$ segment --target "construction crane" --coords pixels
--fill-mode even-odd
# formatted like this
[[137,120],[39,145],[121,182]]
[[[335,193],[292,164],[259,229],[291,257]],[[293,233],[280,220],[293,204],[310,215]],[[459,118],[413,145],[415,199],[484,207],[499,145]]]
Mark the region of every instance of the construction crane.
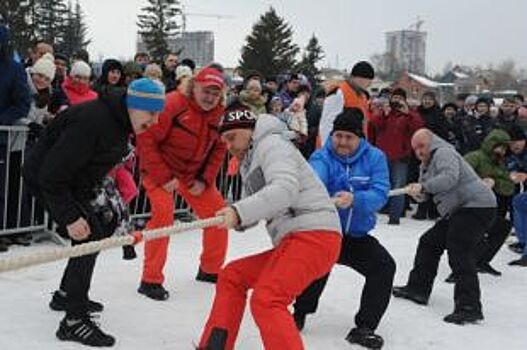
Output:
[[187,23],[187,16],[198,17],[215,18],[219,20],[224,19],[236,18],[234,17],[236,16],[219,14],[203,13],[192,13],[186,12],[184,7],[182,7],[182,13],[181,11],[182,21],[182,33],[186,33]]
[[424,23],[424,19],[423,21],[419,16],[416,18],[416,22],[415,22],[410,25],[410,29],[414,29],[414,27],[416,31],[419,32]]

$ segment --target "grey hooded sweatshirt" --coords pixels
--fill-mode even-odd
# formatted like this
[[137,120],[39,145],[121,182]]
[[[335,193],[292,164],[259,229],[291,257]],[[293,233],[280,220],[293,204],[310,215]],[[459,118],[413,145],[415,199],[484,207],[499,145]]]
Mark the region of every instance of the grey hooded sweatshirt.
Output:
[[272,115],[260,115],[255,127],[250,148],[240,165],[240,171],[243,182],[243,199],[233,204],[239,215],[241,227],[253,226],[261,220],[266,220],[267,229],[274,246],[277,246],[286,235],[295,232],[316,230],[329,231],[341,234],[340,222],[337,211],[324,186],[301,154],[287,138],[288,130],[284,123]]
[[456,150],[453,146],[434,134],[430,146],[431,158],[428,164],[421,164],[419,181],[422,185],[425,193],[432,196],[434,202],[441,216],[447,216],[461,208],[493,208],[497,206],[495,196],[491,190],[482,181],[472,168]]

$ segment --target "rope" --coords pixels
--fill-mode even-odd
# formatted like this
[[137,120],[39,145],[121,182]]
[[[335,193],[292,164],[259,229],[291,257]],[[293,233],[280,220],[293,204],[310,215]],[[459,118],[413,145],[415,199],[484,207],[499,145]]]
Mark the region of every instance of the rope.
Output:
[[[214,217],[187,223],[176,223],[175,225],[163,228],[138,232],[127,235],[111,237],[100,240],[69,247],[54,248],[28,254],[12,256],[4,259],[0,259],[0,273],[4,272],[17,270],[28,267],[61,260],[71,258],[83,256],[127,245],[137,244],[143,241],[148,241],[184,232],[218,225],[223,222],[223,217]],[[400,188],[389,191],[389,197],[407,194],[407,188]]]
[[223,217],[215,217],[211,218],[187,223],[179,223],[168,227],[140,232],[135,232],[129,235],[117,236],[82,244],[76,246],[70,247],[55,248],[29,254],[14,256],[0,260],[0,272],[12,271],[28,267],[70,258],[83,256],[96,253],[101,251],[128,245],[136,244],[142,241],[149,241],[183,232],[214,226],[223,223]]

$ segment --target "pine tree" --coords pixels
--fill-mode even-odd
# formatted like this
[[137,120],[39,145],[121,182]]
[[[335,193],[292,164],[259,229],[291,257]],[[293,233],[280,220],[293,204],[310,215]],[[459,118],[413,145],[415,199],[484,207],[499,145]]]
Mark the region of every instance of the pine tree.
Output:
[[178,34],[178,30],[180,26],[177,22],[177,16],[182,14],[181,6],[179,0],[148,0],[149,4],[141,9],[142,13],[138,17],[138,22],[139,32],[146,46],[148,51],[155,62],[162,62],[165,55],[170,52],[168,42],[174,39]]
[[84,15],[81,6],[77,0],[74,9],[70,1],[68,7],[68,11],[66,19],[64,35],[61,44],[57,47],[57,51],[70,57],[76,52],[81,49],[85,49],[90,44],[91,40],[87,39],[87,27],[84,20]]
[[34,25],[35,24],[37,31],[38,38],[56,47],[60,46],[64,39],[64,35],[66,31],[68,10],[64,0],[37,0],[35,6],[35,12],[36,16]]
[[315,80],[318,75],[320,74],[320,70],[318,69],[317,65],[324,57],[323,49],[320,45],[318,40],[314,34],[313,34],[306,47],[301,60],[298,66],[298,71],[303,74],[307,76],[311,80]]
[[296,66],[296,62],[295,58],[299,51],[299,48],[292,41],[293,32],[291,26],[282,18],[278,16],[274,8],[271,7],[268,11],[259,18],[258,22],[253,25],[252,32],[246,39],[246,43],[242,50],[241,60],[239,61],[241,71],[245,74],[251,71],[257,71],[264,76],[269,76],[293,70]]
[[0,15],[10,31],[15,50],[21,55],[25,55],[32,44],[36,36],[36,30],[32,25],[32,23],[30,19],[35,0],[2,0],[0,3]]

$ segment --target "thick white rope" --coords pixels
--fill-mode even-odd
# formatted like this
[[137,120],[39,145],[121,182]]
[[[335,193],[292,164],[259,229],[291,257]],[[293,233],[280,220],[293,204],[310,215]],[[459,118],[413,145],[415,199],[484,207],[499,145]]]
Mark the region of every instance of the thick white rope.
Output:
[[0,259],[0,272],[12,271],[32,266],[74,257],[84,256],[102,251],[127,245],[137,244],[142,241],[148,241],[167,236],[179,233],[218,225],[224,221],[223,217],[214,217],[212,218],[186,223],[178,223],[172,226],[153,230],[147,230],[142,232],[138,232],[128,235],[116,236],[71,247],[54,248],[28,254],[12,256],[4,259]]
[[[218,225],[223,222],[223,217],[213,217],[207,219],[186,223],[178,223],[172,226],[163,228],[138,232],[129,235],[117,236],[82,244],[76,246],[48,249],[38,252],[33,252],[29,254],[19,255],[12,256],[4,259],[0,259],[0,273],[24,268],[65,259],[93,254],[98,252],[128,245],[136,244],[142,241],[148,241],[163,237],[165,237],[179,233]],[[407,188],[400,188],[389,191],[389,197],[407,194]]]

